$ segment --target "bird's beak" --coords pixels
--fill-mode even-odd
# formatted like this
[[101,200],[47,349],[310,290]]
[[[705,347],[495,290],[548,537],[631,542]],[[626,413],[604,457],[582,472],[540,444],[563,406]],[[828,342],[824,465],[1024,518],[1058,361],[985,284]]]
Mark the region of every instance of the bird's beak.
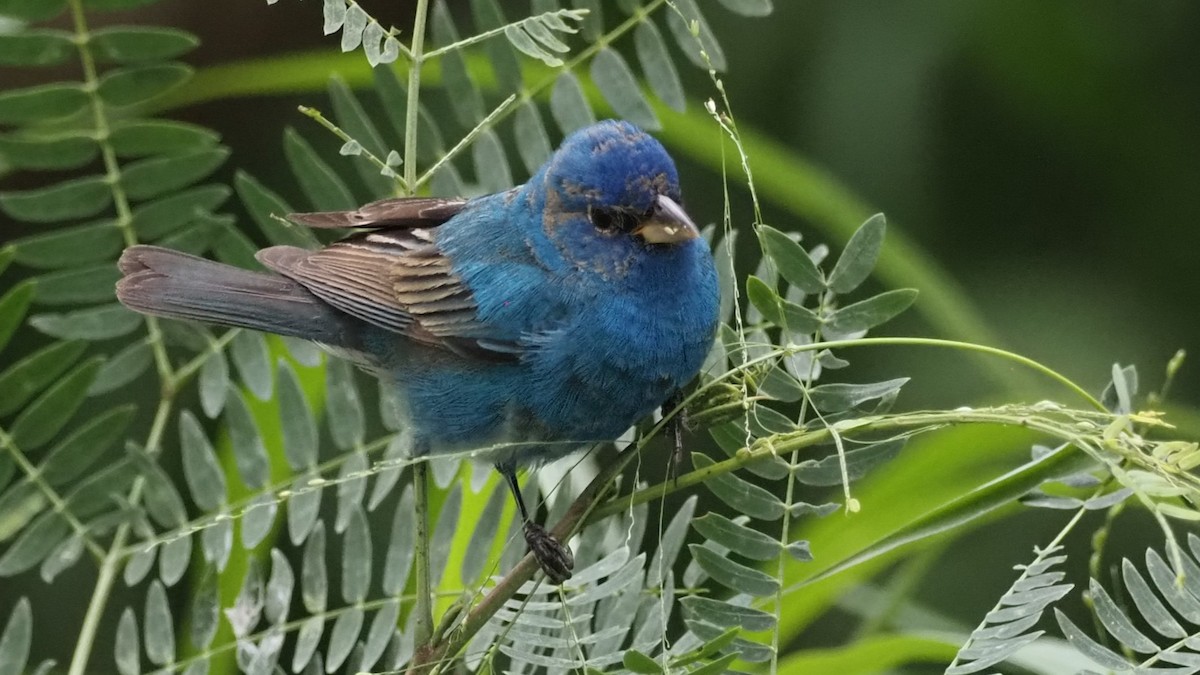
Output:
[[696,238],[700,236],[699,230],[681,207],[671,199],[660,194],[656,200],[651,216],[641,223],[633,232],[648,243],[661,244],[676,243]]

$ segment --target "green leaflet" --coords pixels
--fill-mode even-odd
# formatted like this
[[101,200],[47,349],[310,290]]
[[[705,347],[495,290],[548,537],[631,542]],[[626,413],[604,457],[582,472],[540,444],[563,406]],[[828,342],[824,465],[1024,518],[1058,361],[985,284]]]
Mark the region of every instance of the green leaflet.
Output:
[[130,63],[170,59],[184,54],[198,46],[199,40],[191,34],[181,30],[169,28],[138,26],[128,27],[123,26],[103,28],[94,32],[90,44],[98,59],[119,63]]
[[53,439],[74,414],[87,394],[87,390],[103,362],[103,357],[96,357],[87,361],[57,382],[26,407],[12,424],[10,432],[14,443],[24,451],[36,449]]
[[31,190],[0,193],[0,209],[15,219],[33,222],[52,222],[95,215],[109,206],[112,198],[111,188],[103,177],[93,176],[68,180],[49,187]]
[[625,60],[617,51],[606,47],[593,58],[590,67],[590,77],[618,115],[652,132],[661,128],[660,122],[642,93],[637,81]]
[[97,91],[102,100],[110,106],[123,107],[139,104],[157,97],[181,85],[191,77],[193,72],[191,68],[177,63],[166,63],[147,65],[133,65],[114,69],[106,72],[101,78]]

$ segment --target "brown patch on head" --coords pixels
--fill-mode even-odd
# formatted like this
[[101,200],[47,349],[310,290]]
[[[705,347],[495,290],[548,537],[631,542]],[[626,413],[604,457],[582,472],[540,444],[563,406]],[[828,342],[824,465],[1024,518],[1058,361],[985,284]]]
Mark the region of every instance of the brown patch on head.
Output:
[[659,195],[665,195],[669,194],[670,186],[669,178],[665,172],[660,172],[652,176],[640,175],[631,176],[627,181],[626,188],[628,191],[637,193],[644,192],[648,192]]

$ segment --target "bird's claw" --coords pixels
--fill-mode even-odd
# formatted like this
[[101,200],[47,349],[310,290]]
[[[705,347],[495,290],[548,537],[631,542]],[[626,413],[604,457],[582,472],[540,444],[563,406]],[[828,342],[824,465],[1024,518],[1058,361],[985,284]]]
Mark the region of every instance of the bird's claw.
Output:
[[556,537],[540,525],[528,521],[524,527],[524,535],[529,549],[550,581],[555,584],[559,585],[571,578],[574,565],[573,555],[569,548],[560,543]]

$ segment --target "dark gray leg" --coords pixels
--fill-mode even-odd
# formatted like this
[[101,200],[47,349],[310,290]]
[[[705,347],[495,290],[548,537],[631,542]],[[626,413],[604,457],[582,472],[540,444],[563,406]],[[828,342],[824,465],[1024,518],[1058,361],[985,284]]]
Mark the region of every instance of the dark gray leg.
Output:
[[524,503],[514,468],[497,465],[497,469],[506,480],[517,505],[524,524],[524,534],[528,547],[551,582],[555,584],[561,584],[571,577],[574,564],[573,553],[543,527],[532,520]]

